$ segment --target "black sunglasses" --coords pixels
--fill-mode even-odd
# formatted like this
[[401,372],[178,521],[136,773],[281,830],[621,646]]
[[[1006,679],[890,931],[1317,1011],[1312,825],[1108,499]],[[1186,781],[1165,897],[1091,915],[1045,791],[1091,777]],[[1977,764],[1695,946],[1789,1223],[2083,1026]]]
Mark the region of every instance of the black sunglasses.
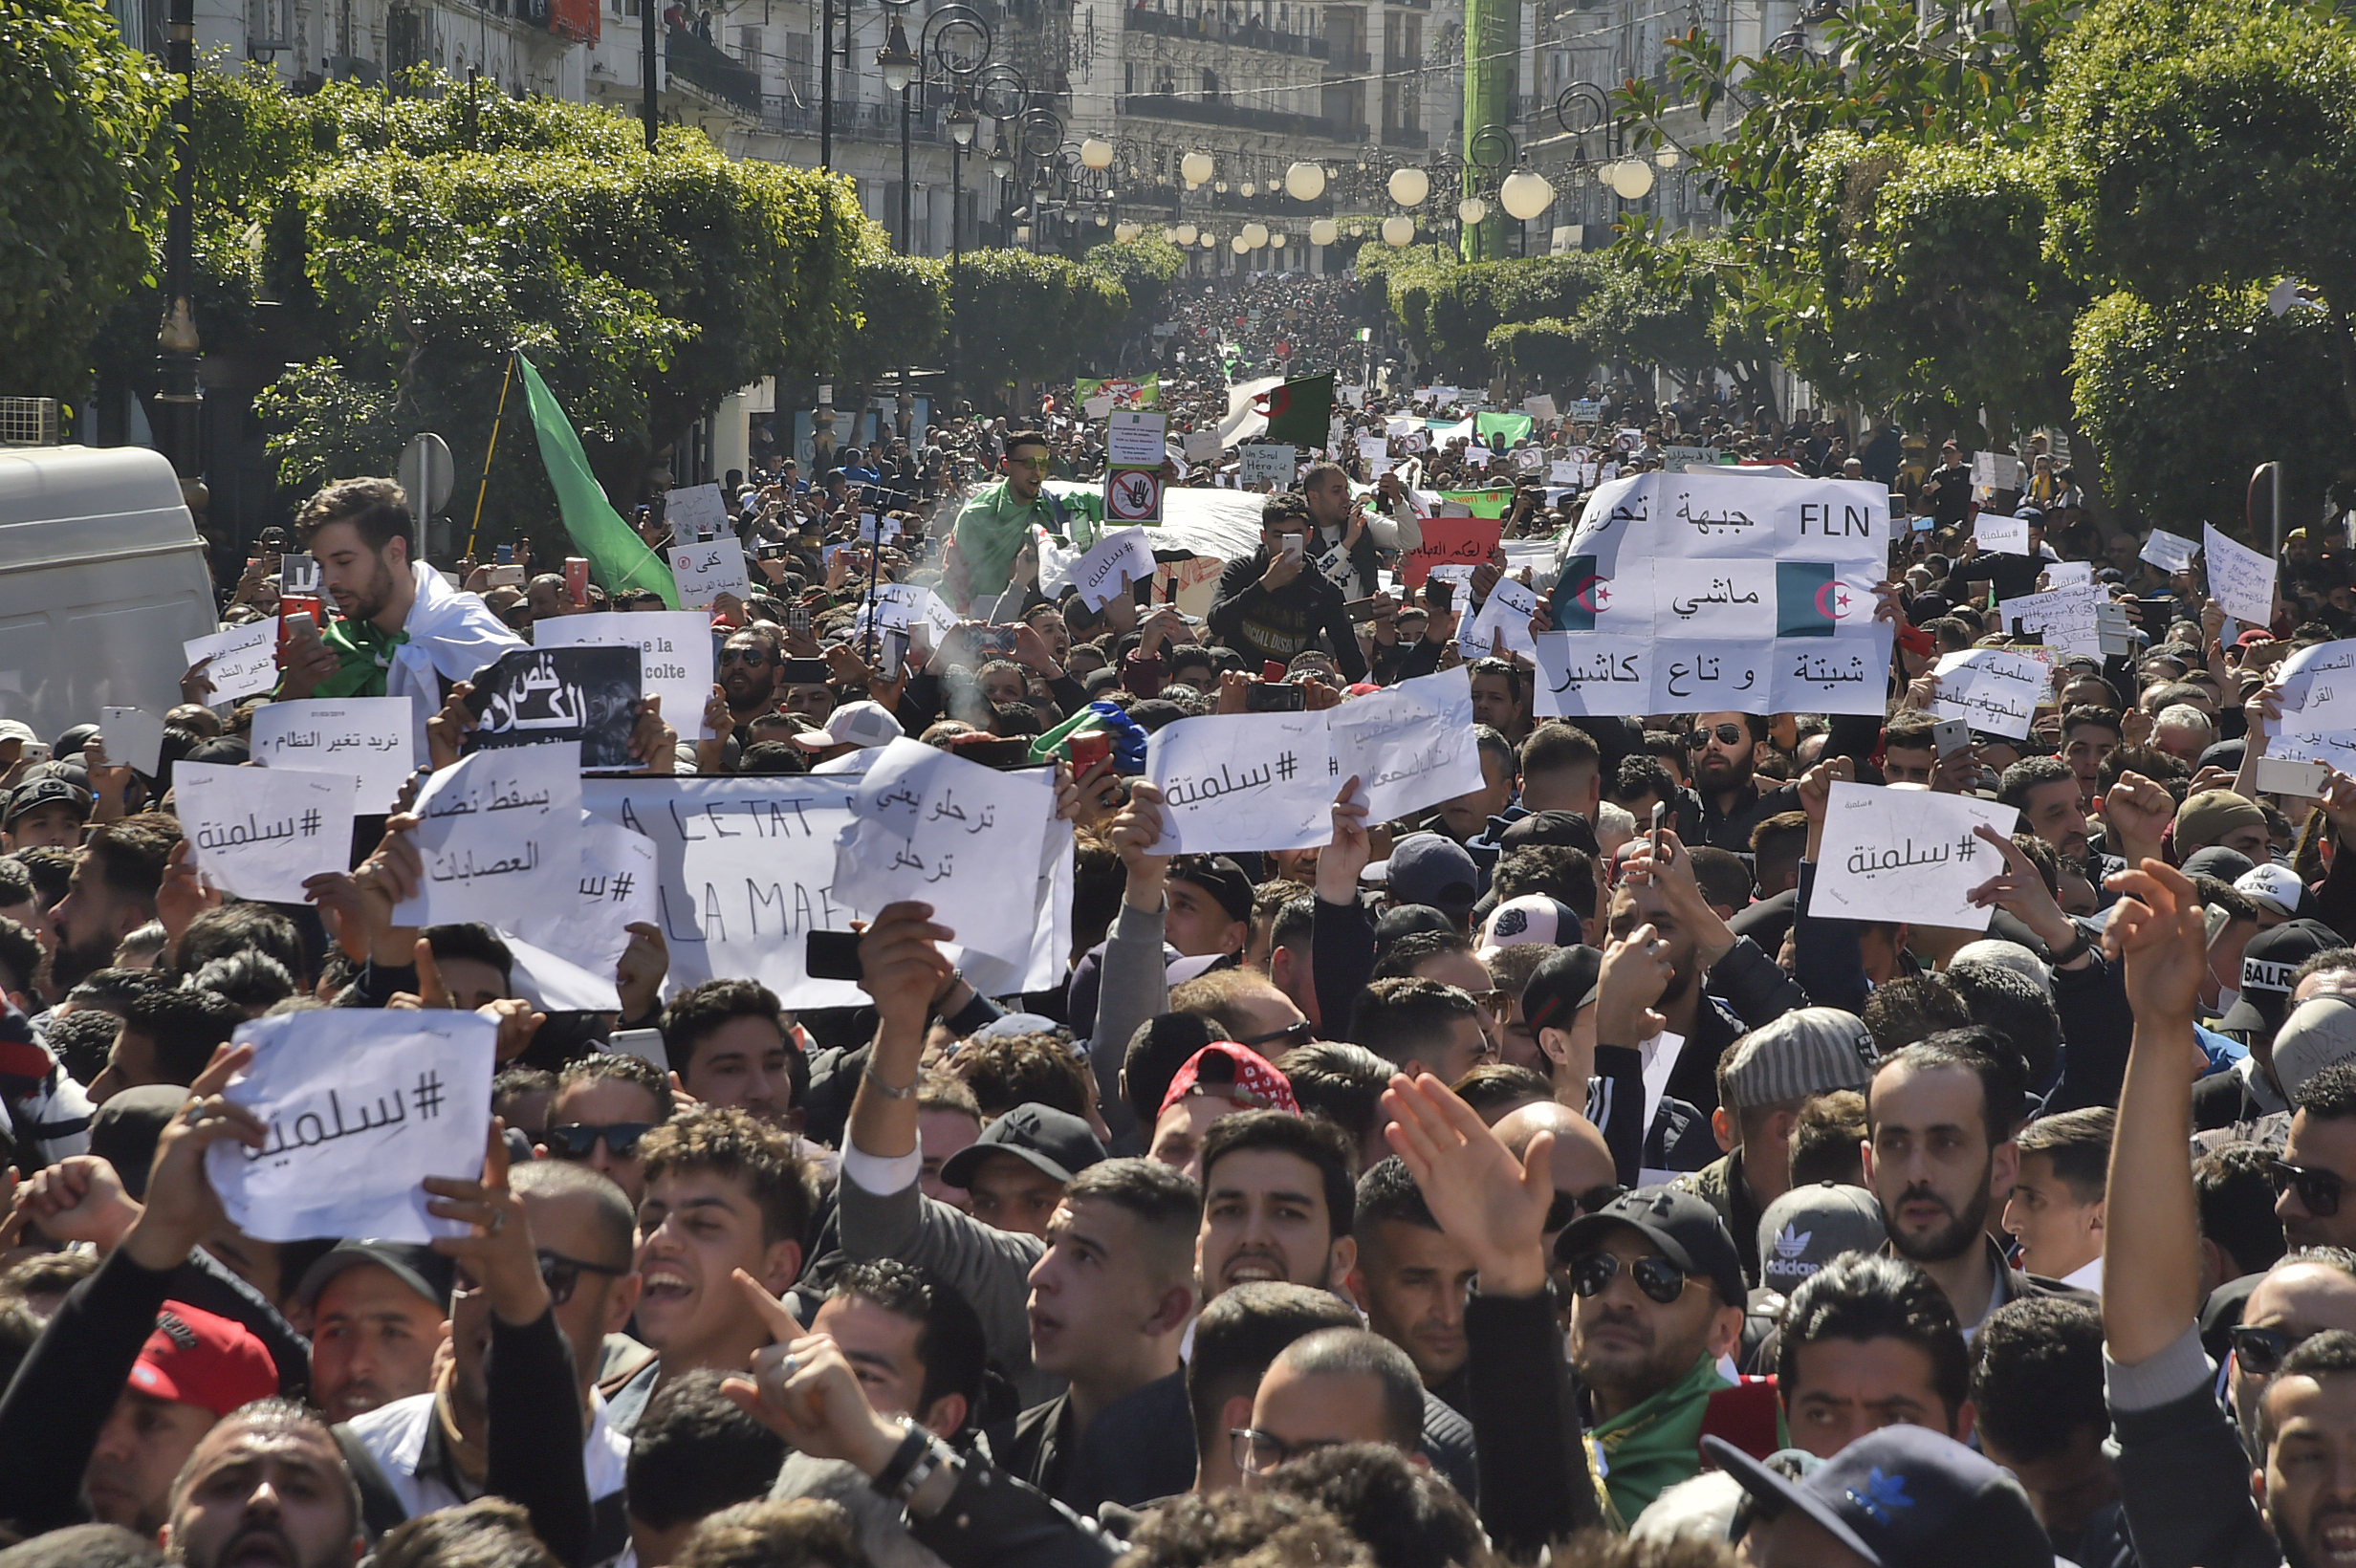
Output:
[[2301,1207],[2314,1218],[2330,1218],[2338,1213],[2345,1185],[2342,1177],[2328,1169],[2295,1165],[2278,1159],[2270,1165],[2270,1174],[2277,1196],[2295,1188]]
[[1708,745],[1712,733],[1721,744],[1732,746],[1738,745],[1748,738],[1745,727],[1726,722],[1715,727],[1714,730],[1696,729],[1687,735],[1688,750],[1701,750]]
[[2308,1335],[2296,1335],[2280,1328],[2247,1325],[2236,1325],[2228,1331],[2236,1364],[2243,1372],[2259,1377],[2271,1377],[2292,1350],[2304,1341]]
[[770,663],[770,655],[763,649],[724,648],[720,656],[720,664],[742,663],[758,667]]
[[608,1124],[562,1123],[548,1125],[542,1136],[552,1152],[569,1160],[587,1160],[601,1137],[613,1158],[626,1160],[634,1157],[640,1141],[656,1124],[644,1122],[620,1122]]
[[1549,1208],[1542,1229],[1549,1234],[1561,1230],[1582,1215],[1598,1212],[1625,1194],[1628,1189],[1612,1184],[1603,1184],[1581,1193],[1572,1193],[1557,1189]]
[[1288,1048],[1311,1044],[1315,1039],[1315,1026],[1305,1019],[1278,1030],[1242,1039],[1237,1043],[1256,1050],[1271,1043],[1281,1041]]
[[[563,1306],[572,1298],[583,1273],[591,1273],[616,1278],[630,1272],[627,1267],[610,1267],[572,1258],[543,1249],[535,1252],[538,1271],[554,1306]],[[454,1272],[453,1295],[469,1296],[480,1289],[479,1282],[463,1267]]]
[[[1635,1283],[1643,1294],[1657,1303],[1667,1305],[1675,1302],[1684,1292],[1688,1277],[1684,1272],[1665,1257],[1655,1255],[1642,1258],[1626,1265]],[[1573,1290],[1581,1298],[1599,1296],[1620,1273],[1624,1262],[1615,1252],[1600,1252],[1581,1255],[1571,1265]]]

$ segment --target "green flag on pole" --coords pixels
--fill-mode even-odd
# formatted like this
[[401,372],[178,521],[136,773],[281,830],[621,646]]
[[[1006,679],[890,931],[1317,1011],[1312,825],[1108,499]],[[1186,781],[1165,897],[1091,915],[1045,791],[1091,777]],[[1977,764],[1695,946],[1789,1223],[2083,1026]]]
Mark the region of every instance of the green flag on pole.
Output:
[[590,561],[593,577],[609,595],[639,587],[658,593],[670,609],[680,609],[675,580],[666,563],[639,537],[610,502],[590,468],[577,432],[550,388],[529,359],[517,352],[541,456],[549,479],[557,496],[564,527],[578,552]]
[[1257,397],[1259,410],[1269,420],[1265,439],[1302,447],[1323,447],[1328,438],[1334,400],[1335,375],[1329,374],[1288,381]]

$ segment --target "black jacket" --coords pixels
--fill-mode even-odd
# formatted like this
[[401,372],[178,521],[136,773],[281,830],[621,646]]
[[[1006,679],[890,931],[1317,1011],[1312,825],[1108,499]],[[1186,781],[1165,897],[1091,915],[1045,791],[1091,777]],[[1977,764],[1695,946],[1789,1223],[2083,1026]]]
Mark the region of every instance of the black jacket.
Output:
[[1207,622],[1216,640],[1248,658],[1286,662],[1314,647],[1322,634],[1344,678],[1353,683],[1365,680],[1367,669],[1342,592],[1310,563],[1304,563],[1298,575],[1281,589],[1268,589],[1260,581],[1271,561],[1264,546],[1246,560],[1232,562],[1224,571]]
[[1073,1432],[1069,1392],[1022,1412],[1014,1423],[986,1438],[993,1461],[1082,1516],[1093,1516],[1102,1503],[1112,1502],[1132,1507],[1191,1488],[1197,1462],[1193,1421],[1181,1369],[1134,1390],[1102,1409],[1084,1434]]

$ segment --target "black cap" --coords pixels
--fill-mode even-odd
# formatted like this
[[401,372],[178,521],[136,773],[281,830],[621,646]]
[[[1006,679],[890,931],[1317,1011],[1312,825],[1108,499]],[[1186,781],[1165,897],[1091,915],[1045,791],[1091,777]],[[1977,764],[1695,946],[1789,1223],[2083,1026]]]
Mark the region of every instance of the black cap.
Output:
[[1967,1447],[1928,1427],[1901,1425],[1869,1431],[1796,1481],[1714,1435],[1701,1439],[1702,1450],[1758,1502],[1765,1520],[1796,1508],[1869,1568],[2047,1568],[2059,1560],[2025,1492],[2010,1472]]
[[1463,926],[1439,909],[1429,905],[1410,904],[1396,905],[1382,911],[1375,921],[1374,935],[1378,950],[1385,950],[1400,938],[1414,932],[1461,933]]
[[1539,1028],[1550,1027],[1568,1030],[1573,1016],[1599,982],[1602,954],[1598,948],[1586,946],[1563,946],[1540,961],[1526,983],[1521,997],[1522,1016],[1534,1034]]
[[1718,1290],[1723,1304],[1741,1306],[1749,1299],[1738,1251],[1722,1218],[1709,1202],[1698,1195],[1667,1187],[1647,1187],[1625,1194],[1598,1211],[1582,1215],[1563,1230],[1556,1241],[1557,1258],[1567,1261],[1590,1249],[1613,1225],[1633,1228],[1653,1243],[1669,1260],[1688,1274],[1710,1279]]
[[2185,859],[2179,868],[2188,878],[2206,875],[2230,883],[2253,868],[2256,863],[2238,851],[2217,844],[2203,847]]
[[68,804],[86,816],[92,808],[92,798],[88,792],[55,776],[43,776],[18,786],[9,794],[4,817],[0,817],[0,827],[11,824],[27,812],[55,803]]
[[188,1089],[179,1085],[162,1084],[120,1089],[97,1109],[91,1121],[89,1152],[104,1159],[115,1168],[127,1195],[143,1201],[151,1165],[164,1129],[190,1100]]
[[983,1130],[976,1142],[949,1157],[941,1167],[941,1180],[953,1187],[967,1187],[983,1160],[993,1154],[1012,1154],[1058,1182],[1069,1184],[1077,1173],[1106,1158],[1105,1150],[1082,1119],[1036,1101],[1016,1105]]
[[1593,859],[1601,859],[1600,843],[1592,826],[1582,814],[1562,809],[1551,809],[1531,814],[1508,825],[1496,838],[1501,853],[1530,845],[1560,845],[1580,849]]
[[1217,902],[1233,922],[1248,922],[1252,914],[1254,892],[1253,882],[1233,860],[1224,855],[1182,855],[1172,860],[1167,871],[1167,880],[1187,882],[1203,889]]
[[333,1279],[356,1267],[368,1264],[380,1265],[434,1307],[447,1313],[453,1284],[454,1263],[427,1246],[384,1240],[346,1240],[341,1241],[307,1268],[295,1289],[295,1297],[308,1309],[316,1309],[319,1296]]
[[2244,948],[2237,1003],[2218,1022],[2217,1029],[2231,1033],[2248,1032],[2270,1038],[2286,1015],[2293,974],[2301,964],[2316,953],[2345,945],[2337,930],[2313,919],[2295,919],[2253,936]]

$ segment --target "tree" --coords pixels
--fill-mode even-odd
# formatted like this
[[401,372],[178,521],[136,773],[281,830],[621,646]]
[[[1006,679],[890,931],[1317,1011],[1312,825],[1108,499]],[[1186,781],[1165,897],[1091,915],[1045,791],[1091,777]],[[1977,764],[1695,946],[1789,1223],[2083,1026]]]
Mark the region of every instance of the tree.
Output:
[[967,379],[976,384],[1004,386],[1018,381],[1064,379],[1116,328],[1128,310],[1128,295],[1122,285],[1063,258],[1010,250],[967,251],[951,271],[950,291]]
[[[0,362],[8,365],[3,394],[55,397],[78,405],[90,387],[94,365],[90,347],[112,308],[146,278],[162,225],[171,160],[166,112],[172,86],[160,65],[124,42],[106,10],[84,0],[7,0],[0,4]],[[147,353],[153,358],[157,313],[146,321]]]
[[1186,257],[1173,243],[1163,238],[1159,230],[1149,229],[1131,240],[1110,242],[1091,248],[1081,258],[1081,266],[1122,288],[1127,294],[1131,325],[1166,320],[1165,310],[1172,287],[1185,271]]
[[855,294],[858,327],[844,338],[838,370],[853,394],[847,407],[869,407],[873,385],[889,372],[935,365],[943,346],[948,314],[948,268],[938,259],[902,256],[878,247],[861,257],[855,269]]

